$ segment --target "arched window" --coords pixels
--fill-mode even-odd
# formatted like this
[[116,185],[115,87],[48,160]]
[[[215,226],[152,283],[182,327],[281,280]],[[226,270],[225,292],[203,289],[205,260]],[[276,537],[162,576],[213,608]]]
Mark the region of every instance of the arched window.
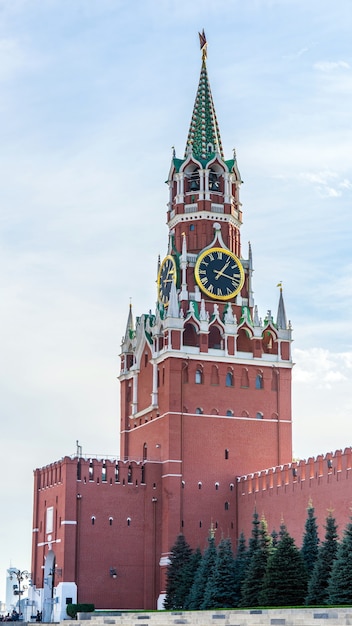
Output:
[[279,371],[274,368],[273,367],[272,373],[271,386],[271,390],[274,391],[278,391],[278,383]]
[[132,469],[131,465],[129,465],[128,470],[128,483],[132,483]]
[[242,352],[251,352],[252,350],[252,346],[250,337],[245,328],[241,328],[239,331],[237,339],[237,351]]
[[226,416],[233,416],[234,414],[233,410],[229,409],[226,411]]
[[203,382],[203,371],[201,367],[197,367],[195,374],[195,383],[198,384],[202,384]]
[[214,191],[220,191],[220,183],[218,174],[213,170],[211,169],[209,173],[209,190]]
[[109,525],[112,526],[113,520],[113,518],[111,517],[109,517]]
[[198,489],[201,489],[202,487],[202,483],[200,480],[198,483]]
[[233,373],[232,371],[228,371],[226,375],[226,381],[225,383],[227,387],[233,387],[234,385],[234,378]]
[[198,191],[200,188],[200,180],[199,173],[198,169],[195,168],[192,173],[189,179],[189,191]]
[[222,339],[220,329],[216,326],[212,325],[210,328],[209,332],[208,341],[208,347],[214,349],[221,349],[222,347]]
[[212,366],[211,375],[211,385],[218,385],[219,383],[219,376],[218,367],[215,365]]
[[195,327],[192,323],[186,323],[184,327],[183,338],[183,345],[187,346],[198,347],[199,347],[199,336]]
[[248,370],[247,368],[243,368],[242,370],[241,379],[241,387],[244,388],[249,388],[249,381]]
[[225,509],[226,511],[229,510],[229,503],[227,500],[225,503]]
[[256,389],[263,389],[263,375],[260,373],[258,373],[256,377],[255,386]]
[[219,410],[217,408],[213,408],[211,411],[211,415],[217,415],[219,414]]
[[259,419],[263,419],[263,413],[261,412],[257,412],[256,414],[256,418]]
[[91,524],[94,525],[95,525],[96,517],[93,515],[91,518]]
[[215,484],[215,489],[218,490],[219,488],[219,484],[217,481]]
[[143,461],[146,461],[147,459],[147,443],[144,443],[143,448]]
[[195,413],[198,414],[203,414],[203,408],[201,407],[197,407]]
[[229,458],[229,450],[227,449],[225,449],[225,460],[228,460]]
[[130,526],[131,524],[131,519],[129,516],[127,519],[127,525]]

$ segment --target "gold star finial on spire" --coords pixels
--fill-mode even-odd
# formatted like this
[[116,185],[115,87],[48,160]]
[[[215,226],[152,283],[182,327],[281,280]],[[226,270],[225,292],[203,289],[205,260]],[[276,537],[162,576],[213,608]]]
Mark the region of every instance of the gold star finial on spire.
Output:
[[204,30],[204,28],[201,33],[199,32],[200,47],[202,54],[202,60],[204,63],[207,57],[207,42]]

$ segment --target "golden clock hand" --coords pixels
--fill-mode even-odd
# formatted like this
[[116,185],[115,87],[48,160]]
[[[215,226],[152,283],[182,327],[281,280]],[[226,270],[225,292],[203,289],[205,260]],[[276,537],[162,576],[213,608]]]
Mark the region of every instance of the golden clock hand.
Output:
[[240,278],[235,276],[231,276],[224,273],[222,273],[222,277],[223,276],[226,278],[228,278],[232,280],[237,280],[235,281],[240,282]]
[[224,272],[227,268],[231,261],[231,259],[230,259],[225,263],[224,267],[220,270],[215,272],[216,276],[215,275],[215,280],[217,280],[220,276],[224,275]]

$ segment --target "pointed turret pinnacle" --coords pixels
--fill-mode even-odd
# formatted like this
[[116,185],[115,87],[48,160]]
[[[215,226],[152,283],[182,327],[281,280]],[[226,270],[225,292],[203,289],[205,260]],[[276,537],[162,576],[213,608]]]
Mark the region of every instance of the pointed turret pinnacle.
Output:
[[129,308],[129,312],[127,321],[125,334],[124,341],[127,342],[132,338],[132,335],[134,331],[134,325],[132,311],[132,303],[130,303]]
[[170,294],[169,303],[167,311],[167,317],[176,318],[180,317],[179,316],[179,306],[176,287],[174,281],[172,281],[171,286]]
[[208,159],[216,152],[220,153],[221,157],[224,158],[222,144],[209,82],[206,64],[207,52],[207,41],[203,30],[199,35],[202,54],[202,63],[199,83],[194,106],[185,153],[185,158],[190,151],[197,159]]
[[277,285],[280,289],[280,295],[279,299],[277,316],[277,320],[276,324],[278,329],[287,329],[287,322],[285,308],[283,297],[282,288],[282,284],[281,282]]

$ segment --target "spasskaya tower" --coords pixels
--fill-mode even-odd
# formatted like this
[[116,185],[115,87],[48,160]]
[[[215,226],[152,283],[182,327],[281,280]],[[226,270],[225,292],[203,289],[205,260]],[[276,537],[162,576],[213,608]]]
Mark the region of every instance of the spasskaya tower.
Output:
[[[207,72],[207,45],[204,33],[200,34],[202,55],[200,78],[183,158],[173,154],[168,176],[167,237],[163,259],[158,261],[156,300],[154,309],[134,319],[131,306],[121,347],[121,401],[120,458],[99,458],[84,453],[77,443],[77,453],[35,470],[30,604],[32,613],[43,611],[43,622],[58,622],[66,618],[66,604],[93,603],[100,609],[162,609],[165,590],[165,574],[170,551],[181,531],[192,548],[204,548],[211,527],[218,542],[222,535],[231,538],[234,549],[242,529],[248,535],[254,506],[263,511],[273,527],[279,523],[269,516],[288,512],[299,500],[303,517],[313,476],[323,474],[322,460],[317,469],[291,464],[291,329],[286,317],[281,286],[276,317],[269,310],[262,320],[254,300],[252,251],[241,249],[242,208],[239,195],[241,180],[235,152],[230,159],[225,159]],[[337,479],[341,476],[342,459],[336,459]],[[345,498],[343,482],[337,486]],[[288,490],[291,476],[293,492]]]
[[159,261],[155,312],[141,315],[134,323],[131,306],[121,348],[121,460],[159,463],[161,470],[161,492],[155,503],[161,523],[159,564],[164,568],[170,548],[181,531],[190,543],[197,546],[202,536],[206,538],[211,523],[223,533],[237,539],[237,506],[234,487],[237,476],[292,461],[291,414],[291,327],[287,322],[281,286],[276,317],[269,310],[262,320],[254,300],[252,251],[250,244],[246,258],[241,247],[242,206],[239,195],[241,180],[235,152],[230,159],[225,159],[207,71],[207,43],[203,32],[200,36],[202,59],[200,77],[184,154],[182,159],[173,154],[167,182],[169,191],[167,210],[168,242],[164,260]]

